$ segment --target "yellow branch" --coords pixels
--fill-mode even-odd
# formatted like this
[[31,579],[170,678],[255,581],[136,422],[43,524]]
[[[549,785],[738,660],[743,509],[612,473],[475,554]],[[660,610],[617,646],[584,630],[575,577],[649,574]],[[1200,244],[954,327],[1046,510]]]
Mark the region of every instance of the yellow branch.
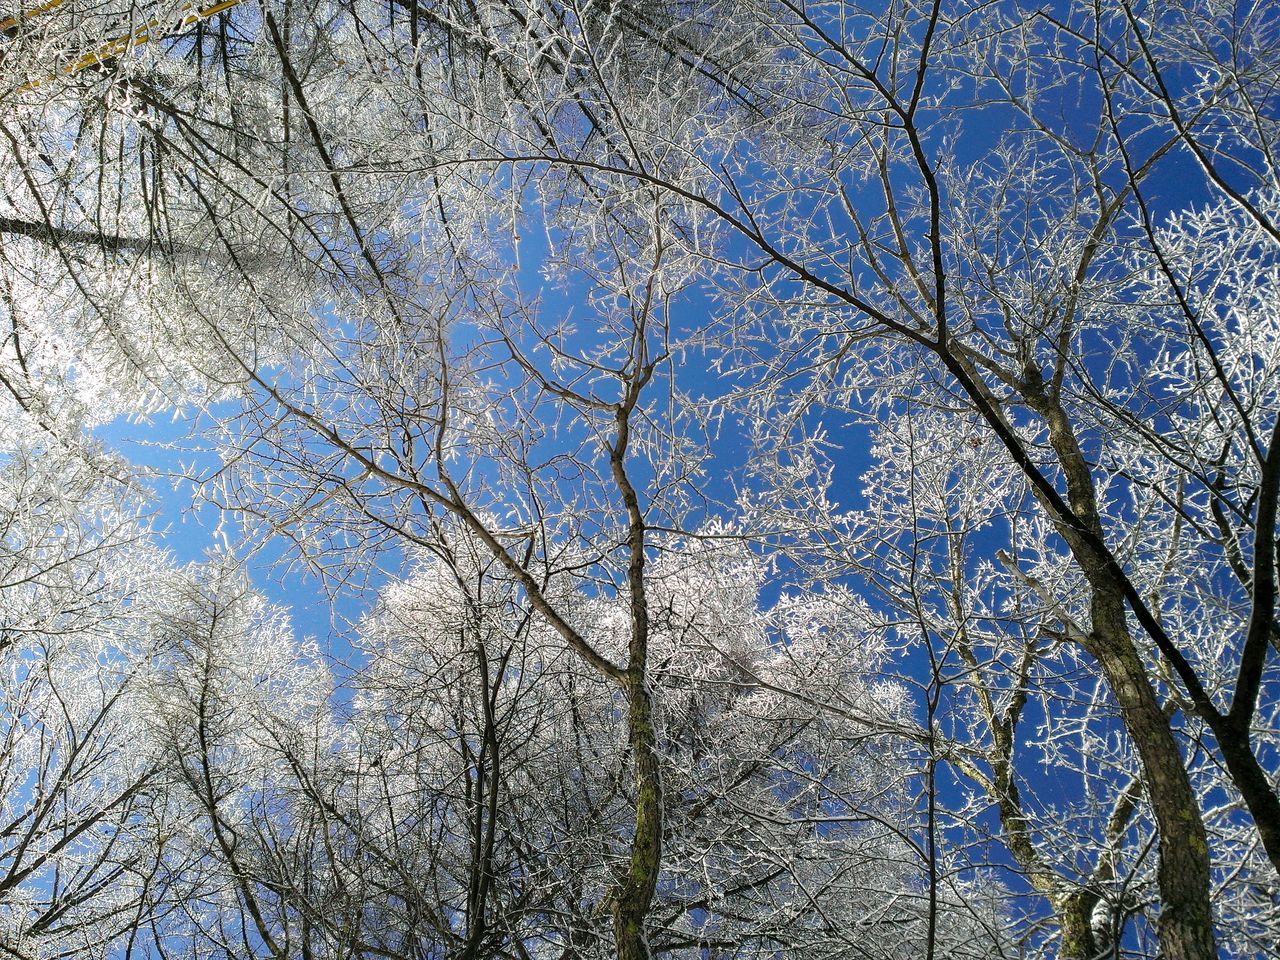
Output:
[[50,0],[48,2],[21,12],[16,16],[10,16],[0,19],[0,33],[6,33],[16,27],[21,20],[29,19],[56,8],[66,0]]
[[[65,65],[57,72],[42,79],[30,81],[17,89],[18,93],[27,92],[54,78],[58,73],[70,75],[93,66],[111,61],[130,50],[152,41],[176,34],[190,26],[214,16],[239,4],[243,0],[221,0],[203,7],[193,3],[184,4],[180,21],[171,27],[162,27],[160,19],[153,19],[129,31],[105,41],[92,50],[83,54],[77,59]],[[65,0],[49,0],[51,1],[22,15],[28,18],[52,9]],[[0,22],[0,30],[10,29],[17,21],[12,17]]]

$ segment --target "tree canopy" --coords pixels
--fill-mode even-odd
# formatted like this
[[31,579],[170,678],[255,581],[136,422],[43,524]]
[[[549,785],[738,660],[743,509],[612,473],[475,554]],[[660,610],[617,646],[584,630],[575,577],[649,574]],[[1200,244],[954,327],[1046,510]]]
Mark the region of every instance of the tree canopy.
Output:
[[[50,0],[0,19],[0,956],[19,958],[670,958],[1265,957],[1280,943],[1280,538],[1280,10],[1251,0],[1091,3],[742,0]],[[214,518],[204,562],[182,564],[170,520],[185,507]],[[319,594],[338,611],[330,636],[299,636],[290,599]],[[165,437],[146,463],[111,441]]]

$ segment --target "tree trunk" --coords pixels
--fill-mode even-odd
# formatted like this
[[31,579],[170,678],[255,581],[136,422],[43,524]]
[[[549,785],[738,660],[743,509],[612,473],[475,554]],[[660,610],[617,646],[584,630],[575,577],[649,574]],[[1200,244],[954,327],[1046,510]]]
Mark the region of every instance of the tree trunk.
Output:
[[[1210,902],[1210,865],[1206,833],[1199,807],[1167,716],[1160,707],[1128,626],[1123,586],[1117,583],[1106,563],[1068,524],[1058,524],[1093,592],[1090,599],[1092,630],[1082,646],[1098,661],[1114,697],[1126,729],[1140,757],[1159,839],[1158,881],[1162,908],[1158,925],[1160,957],[1164,960],[1217,960]],[[1032,389],[1032,406],[1046,417],[1050,442],[1064,471],[1070,505],[1078,518],[1100,543],[1104,536],[1091,474],[1064,409],[1038,389]]]
[[1142,663],[1126,631],[1114,634],[1104,626],[1091,637],[1091,653],[1097,657],[1117,702],[1127,730],[1139,754],[1145,774],[1147,789],[1159,836],[1159,860],[1158,875],[1161,903],[1159,923],[1160,955],[1167,960],[1215,960],[1216,954],[1209,897],[1210,873],[1207,838],[1199,808],[1170,726],[1154,695]]
[[662,794],[651,699],[643,673],[634,669],[628,672],[627,693],[629,704],[629,742],[635,765],[635,830],[628,867],[614,888],[611,898],[618,960],[650,960],[651,954],[645,929],[645,921],[653,899],[661,861],[662,825]]
[[1085,890],[1077,890],[1053,903],[1061,933],[1059,960],[1094,960],[1100,951],[1092,927],[1092,912],[1097,896]]

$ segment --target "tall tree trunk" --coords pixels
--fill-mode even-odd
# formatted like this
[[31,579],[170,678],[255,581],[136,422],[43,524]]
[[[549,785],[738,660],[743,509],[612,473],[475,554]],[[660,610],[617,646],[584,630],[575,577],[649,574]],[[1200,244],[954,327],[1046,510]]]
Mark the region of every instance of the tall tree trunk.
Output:
[[663,806],[656,732],[653,718],[652,699],[646,682],[650,621],[645,574],[647,525],[638,493],[627,474],[626,460],[630,436],[630,418],[644,387],[653,374],[654,364],[649,358],[641,324],[638,356],[626,382],[625,396],[615,409],[617,436],[609,451],[611,471],[626,510],[628,560],[627,571],[630,617],[628,665],[622,679],[629,709],[628,726],[629,744],[634,766],[635,802],[635,829],[628,866],[611,892],[618,960],[650,960],[651,956],[644,923],[652,902],[661,865],[663,822]]
[[611,898],[618,960],[650,960],[651,954],[645,929],[645,920],[652,903],[660,866],[663,825],[662,794],[651,699],[643,673],[634,669],[628,672],[627,693],[629,704],[629,743],[634,762],[636,793],[634,813],[635,827],[629,864],[613,890]]
[[1148,793],[1159,836],[1158,878],[1161,903],[1159,922],[1160,956],[1168,960],[1216,960],[1209,893],[1210,877],[1207,837],[1200,811],[1171,728],[1155,697],[1144,667],[1127,633],[1106,638],[1104,631],[1096,631],[1091,653],[1097,657],[1118,704],[1124,723],[1142,761]]
[[[1207,838],[1199,807],[1168,718],[1160,706],[1128,626],[1123,586],[1116,582],[1108,565],[1075,531],[1060,523],[1059,528],[1092,589],[1090,598],[1092,629],[1082,645],[1098,661],[1114,697],[1126,729],[1141,761],[1159,839],[1158,879],[1161,904],[1159,923],[1160,955],[1165,960],[1217,960],[1210,902],[1210,867]],[[1059,401],[1033,390],[1033,407],[1043,414],[1049,427],[1049,439],[1066,477],[1069,502],[1074,513],[1100,543],[1104,538],[1092,477],[1069,420]]]

